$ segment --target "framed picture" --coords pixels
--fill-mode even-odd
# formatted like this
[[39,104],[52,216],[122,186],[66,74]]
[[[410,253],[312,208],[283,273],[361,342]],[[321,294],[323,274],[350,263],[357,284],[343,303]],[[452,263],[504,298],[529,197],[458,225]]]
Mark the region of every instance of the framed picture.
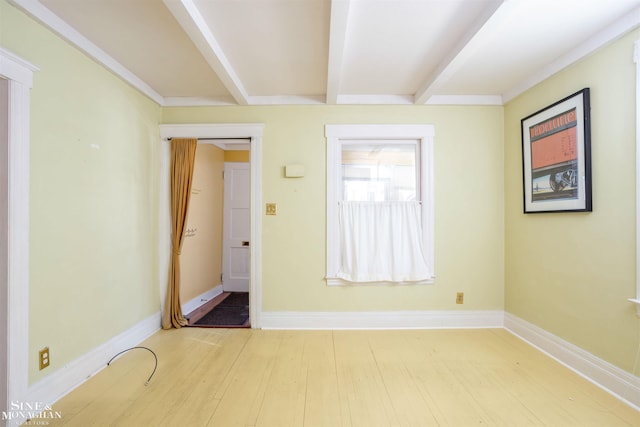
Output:
[[590,116],[589,88],[585,88],[521,120],[523,157],[524,213],[555,212],[592,212],[591,187]]

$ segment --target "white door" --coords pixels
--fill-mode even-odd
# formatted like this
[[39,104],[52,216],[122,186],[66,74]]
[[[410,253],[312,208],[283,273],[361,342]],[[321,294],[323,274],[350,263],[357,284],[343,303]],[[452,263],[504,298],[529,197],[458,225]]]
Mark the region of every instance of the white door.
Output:
[[223,291],[228,292],[249,292],[250,252],[250,163],[225,163],[224,172],[224,203],[223,226]]

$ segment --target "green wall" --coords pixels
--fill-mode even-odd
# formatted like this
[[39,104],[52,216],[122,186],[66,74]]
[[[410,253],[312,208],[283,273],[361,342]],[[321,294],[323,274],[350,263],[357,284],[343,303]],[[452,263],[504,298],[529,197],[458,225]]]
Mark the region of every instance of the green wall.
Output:
[[[29,378],[31,383],[49,374],[160,310],[157,272],[158,148],[160,108],[99,65],[5,2],[0,0],[0,45],[38,66],[31,95],[30,236]],[[44,346],[50,347],[51,367],[38,372],[37,353]]]
[[[424,310],[501,310],[503,306],[504,237],[503,200],[503,107],[355,106],[270,106],[264,107],[163,108],[163,123],[264,123],[262,188],[264,202],[278,203],[278,216],[263,216],[263,282],[263,311],[327,311]],[[400,123],[433,124],[435,128],[435,255],[436,285],[406,286],[390,286],[328,287],[323,279],[325,272],[326,174],[324,125],[338,123]],[[305,165],[305,178],[285,179],[282,167],[292,163]],[[455,305],[456,291],[465,291],[465,305]]]
[[[635,296],[636,257],[635,164],[635,65],[633,61],[634,42],[640,38],[639,29],[545,81],[505,105],[505,266],[505,310],[514,314],[628,371],[632,372],[639,345],[640,320],[635,316],[635,306],[626,300]],[[523,214],[520,121],[524,117],[585,87],[591,90],[593,213]]]

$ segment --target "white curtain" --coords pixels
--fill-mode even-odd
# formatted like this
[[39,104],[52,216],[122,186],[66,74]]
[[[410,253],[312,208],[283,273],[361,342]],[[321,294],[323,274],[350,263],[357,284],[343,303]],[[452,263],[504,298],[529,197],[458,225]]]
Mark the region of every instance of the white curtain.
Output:
[[341,241],[341,263],[338,277],[351,282],[414,282],[432,279],[432,270],[427,264],[423,248],[420,206],[419,202],[341,202],[339,210]]

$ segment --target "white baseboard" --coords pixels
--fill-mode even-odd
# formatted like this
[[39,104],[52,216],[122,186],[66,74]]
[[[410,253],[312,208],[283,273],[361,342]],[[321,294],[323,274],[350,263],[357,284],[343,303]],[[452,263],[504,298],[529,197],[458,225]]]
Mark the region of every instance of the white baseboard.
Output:
[[[108,361],[119,352],[137,345],[160,329],[162,315],[158,312],[104,343],[75,360],[65,365],[50,375],[30,386],[27,393],[26,402],[37,403],[51,407],[55,402],[83,383],[98,372],[105,368]],[[15,420],[21,423],[26,420]]]
[[261,312],[262,329],[414,329],[447,328],[503,328],[503,310],[495,311],[406,311],[370,312]]
[[193,311],[203,305],[223,292],[222,283],[209,290],[203,293],[195,298],[191,300],[186,303],[182,304],[182,310],[183,316]]
[[633,375],[556,336],[545,330],[527,322],[512,314],[505,312],[505,329],[532,345],[593,383],[636,409],[640,411],[640,377]]

